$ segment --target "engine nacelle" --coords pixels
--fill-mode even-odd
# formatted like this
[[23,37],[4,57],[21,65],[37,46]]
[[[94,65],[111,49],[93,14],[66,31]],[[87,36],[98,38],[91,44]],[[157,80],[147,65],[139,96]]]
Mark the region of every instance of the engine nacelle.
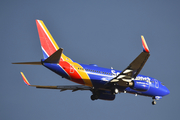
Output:
[[149,83],[145,81],[135,80],[134,79],[133,84],[130,88],[131,88],[138,91],[147,91],[149,88]]
[[114,100],[115,99],[115,95],[114,95],[109,91],[101,91],[99,95],[99,98],[97,99],[108,100]]

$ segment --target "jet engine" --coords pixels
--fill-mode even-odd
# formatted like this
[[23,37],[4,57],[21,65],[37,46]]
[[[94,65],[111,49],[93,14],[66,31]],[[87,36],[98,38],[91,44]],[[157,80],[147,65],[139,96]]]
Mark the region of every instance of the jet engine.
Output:
[[138,91],[147,91],[149,88],[149,83],[145,81],[135,80],[131,82],[131,84],[130,88]]
[[101,92],[98,99],[107,100],[114,100],[115,99],[115,95],[114,95],[109,91],[104,91],[102,92]]
[[111,101],[115,99],[115,95],[113,94],[109,91],[100,91],[98,92],[100,93],[91,95],[91,100],[95,100],[99,99],[103,100],[107,100]]

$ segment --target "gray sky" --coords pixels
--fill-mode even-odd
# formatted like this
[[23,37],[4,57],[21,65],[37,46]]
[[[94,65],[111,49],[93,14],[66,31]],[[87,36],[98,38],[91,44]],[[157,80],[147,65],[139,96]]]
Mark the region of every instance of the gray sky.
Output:
[[[48,0],[29,0],[23,1],[19,0],[1,0],[0,5],[0,40],[3,42],[0,44],[1,58],[0,60],[1,64],[0,74],[1,78],[0,91],[0,119],[5,120],[19,120],[24,119],[29,120],[70,119],[84,120],[101,119],[105,120],[114,119],[120,119],[127,120],[132,119],[145,120],[155,120],[164,119],[162,120],[176,119],[180,117],[179,91],[180,91],[179,69],[180,53],[179,47],[180,43],[180,6],[179,0],[170,1],[164,0],[153,1],[135,0],[137,1],[119,0],[109,1],[105,0],[99,1],[95,0],[89,1],[78,0],[74,1],[57,0],[49,2]],[[167,96],[157,102],[157,105],[153,106],[151,104],[152,99],[148,97],[136,96],[122,93],[116,96],[115,101],[101,101],[103,100],[91,101],[90,98],[91,92],[87,91],[80,91],[76,92],[66,91],[61,93],[57,90],[52,90],[38,89],[26,86],[21,78],[20,71],[23,71],[30,83],[40,85],[73,85],[75,84],[55,74],[42,66],[11,65],[12,62],[18,62],[39,61],[43,57],[40,45],[35,19],[39,19],[43,20],[49,30],[57,43],[60,47],[64,48],[65,55],[80,63],[88,64],[92,63],[102,67],[118,69],[121,70],[125,69],[129,64],[142,50],[140,35],[144,35],[149,48],[151,55],[141,72],[141,74],[153,77],[163,82],[169,89],[171,93]]]

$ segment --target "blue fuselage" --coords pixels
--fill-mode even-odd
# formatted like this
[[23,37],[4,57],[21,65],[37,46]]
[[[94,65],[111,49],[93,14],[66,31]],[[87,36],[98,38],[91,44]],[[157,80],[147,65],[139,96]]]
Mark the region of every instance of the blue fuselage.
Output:
[[[105,84],[121,73],[121,71],[99,67],[98,66],[93,64],[92,65],[78,64],[82,67],[75,70],[80,71],[82,71],[89,75],[90,81],[91,81],[93,86],[92,87],[100,89],[108,89],[108,85]],[[146,89],[145,91],[133,89],[130,87],[125,87],[121,86],[117,87],[121,92],[125,92],[129,93],[142,95],[147,96],[151,96],[149,97],[155,96],[159,96],[161,97],[166,95],[169,94],[169,90],[159,81],[151,77],[146,76],[142,75],[139,74],[134,80],[134,81],[138,81],[137,84],[145,83],[143,84]],[[76,80],[72,77],[74,73],[74,72],[67,74],[63,68],[68,69],[67,66],[63,66],[56,64],[44,63],[44,66],[55,72],[61,76],[65,78],[73,81],[73,82],[79,81],[78,79]],[[78,83],[80,82],[76,82]]]

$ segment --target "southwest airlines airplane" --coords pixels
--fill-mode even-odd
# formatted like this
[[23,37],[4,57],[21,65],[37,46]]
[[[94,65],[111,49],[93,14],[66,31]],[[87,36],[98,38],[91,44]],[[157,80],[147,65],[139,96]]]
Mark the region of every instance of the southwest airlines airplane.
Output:
[[60,91],[70,90],[74,91],[81,90],[90,90],[92,93],[91,100],[95,100],[99,99],[104,100],[114,100],[116,94],[123,92],[124,93],[128,93],[135,94],[135,96],[140,95],[151,97],[153,98],[152,104],[155,105],[157,100],[161,99],[164,96],[169,94],[170,92],[161,82],[154,78],[142,75],[139,74],[139,73],[143,67],[147,60],[150,55],[148,47],[145,40],[143,36],[141,36],[142,41],[143,51],[129,65],[129,66],[122,71],[112,69],[103,68],[98,66],[94,64],[87,65],[79,63],[71,59],[63,54],[63,49],[58,47],[58,46],[48,30],[42,20],[36,20],[37,27],[44,58],[38,62],[30,62],[12,63],[15,64],[21,64],[38,65],[42,65],[59,75],[67,79],[76,83],[81,84],[79,85],[55,86],[49,86],[31,85],[28,81],[23,73],[21,72],[22,77],[25,83],[29,86],[38,88],[53,89],[60,89]]

